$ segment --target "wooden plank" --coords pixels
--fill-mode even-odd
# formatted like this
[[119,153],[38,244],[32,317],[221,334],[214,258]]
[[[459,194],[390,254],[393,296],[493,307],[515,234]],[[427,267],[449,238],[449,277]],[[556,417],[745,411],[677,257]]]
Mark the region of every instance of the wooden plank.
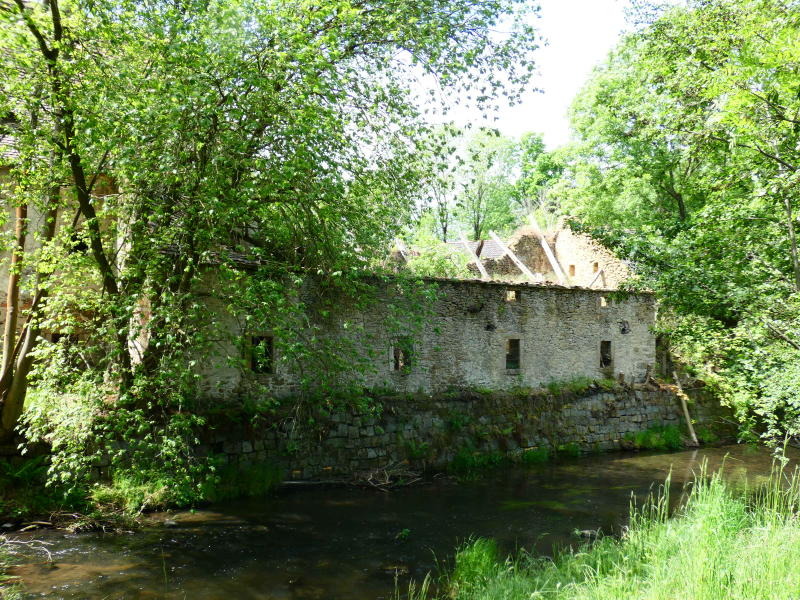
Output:
[[602,269],[598,271],[598,272],[594,278],[589,284],[589,285],[586,287],[591,288],[601,275],[603,275],[604,271]]
[[504,251],[504,255],[508,255],[517,267],[528,277],[531,282],[537,282],[535,275],[530,270],[493,231],[489,231],[489,235]]
[[690,434],[690,445],[694,447],[698,447],[699,443],[694,430],[686,401],[687,397],[683,389],[677,374],[675,370],[672,373],[676,384],[681,405],[689,434]]
[[566,277],[551,249],[545,239],[544,233],[534,215],[532,213],[529,218],[531,224],[534,228],[539,236],[539,241],[560,284],[565,285],[566,283]]
[[489,275],[477,254],[473,252],[463,232],[460,235],[460,240],[463,245],[472,258],[472,260],[477,266],[481,274],[482,280],[491,280]]

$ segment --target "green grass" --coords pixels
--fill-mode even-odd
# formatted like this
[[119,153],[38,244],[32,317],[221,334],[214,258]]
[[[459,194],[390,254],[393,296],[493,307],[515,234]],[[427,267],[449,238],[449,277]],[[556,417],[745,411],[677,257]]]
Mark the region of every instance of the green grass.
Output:
[[656,426],[634,433],[629,433],[624,436],[624,440],[632,447],[638,450],[644,449],[653,450],[677,450],[684,447],[682,434],[679,428],[674,425],[667,425],[665,426]]
[[21,593],[19,587],[16,583],[16,579],[7,575],[7,570],[11,565],[10,555],[6,549],[7,542],[0,534],[0,599],[7,600],[16,600],[21,597]]
[[557,455],[575,458],[581,456],[582,450],[579,444],[575,442],[569,442],[571,443],[563,444],[559,445],[556,449],[556,453]]
[[[548,559],[522,554],[512,559],[502,559],[494,542],[482,539],[473,541],[457,552],[454,569],[439,582],[440,598],[454,600],[617,600],[626,599],[659,600],[795,600],[800,597],[800,476],[775,469],[768,483],[757,490],[733,489],[718,473],[711,477],[699,476],[691,487],[687,500],[674,516],[668,517],[669,499],[663,494],[631,512],[630,527],[621,538],[607,537]],[[415,598],[420,600],[425,597],[417,590]]]
[[524,449],[519,456],[519,462],[524,465],[530,465],[539,464],[547,461],[550,457],[550,451],[545,447],[541,447],[535,448]]
[[552,381],[547,384],[546,388],[551,395],[558,395],[562,393],[567,393],[577,395],[583,394],[595,386],[604,391],[612,391],[617,385],[615,379],[596,379],[585,377],[577,377],[573,379],[562,381]]
[[468,446],[459,449],[447,468],[449,472],[462,480],[468,480],[477,478],[483,472],[489,469],[505,464],[508,460],[506,456],[500,452],[483,452]]

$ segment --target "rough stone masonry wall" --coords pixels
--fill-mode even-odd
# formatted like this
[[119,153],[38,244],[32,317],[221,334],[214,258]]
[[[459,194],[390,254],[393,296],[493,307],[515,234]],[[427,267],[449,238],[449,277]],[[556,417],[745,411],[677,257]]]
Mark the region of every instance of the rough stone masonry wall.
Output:
[[[404,394],[437,394],[456,388],[483,388],[496,391],[540,387],[554,381],[566,381],[581,377],[594,379],[623,376],[626,382],[643,381],[655,360],[655,338],[651,330],[655,320],[655,300],[650,293],[612,299],[606,291],[541,285],[506,284],[491,282],[437,280],[428,283],[437,287],[436,299],[425,307],[430,313],[421,326],[415,326],[412,318],[391,309],[402,301],[402,295],[389,283],[378,289],[377,300],[366,307],[356,307],[344,301],[330,305],[327,322],[321,319],[325,306],[317,307],[310,296],[304,300],[309,320],[320,327],[314,336],[348,346],[348,361],[364,366],[351,374],[352,381],[366,388],[389,390]],[[234,366],[241,356],[241,349],[233,345],[208,362],[206,395],[224,399],[261,393],[252,389],[261,389],[274,396],[290,396],[300,393],[298,374],[314,365],[293,363],[276,339],[274,373],[255,374]],[[408,336],[414,360],[400,371],[393,368],[393,348],[401,337]],[[507,368],[506,355],[509,339],[519,340],[519,368]],[[603,342],[610,344],[611,364],[604,366],[600,356]],[[507,301],[508,291],[517,291],[516,300]],[[296,344],[295,338],[283,341]]]
[[[445,469],[459,451],[515,453],[527,448],[556,448],[572,443],[585,451],[605,451],[624,447],[624,436],[658,425],[682,423],[680,404],[671,390],[642,385],[621,387],[608,391],[596,387],[582,394],[541,392],[524,394],[463,392],[431,398],[417,397],[398,397],[384,400],[380,415],[362,415],[341,412],[319,419],[313,428],[306,428],[291,420],[278,421],[269,426],[256,426],[219,420],[208,433],[201,451],[221,455],[229,463],[252,463],[268,461],[278,464],[290,479],[347,479],[407,461],[412,468]],[[695,394],[690,408],[693,418],[701,424],[712,424],[716,414],[713,401]]]

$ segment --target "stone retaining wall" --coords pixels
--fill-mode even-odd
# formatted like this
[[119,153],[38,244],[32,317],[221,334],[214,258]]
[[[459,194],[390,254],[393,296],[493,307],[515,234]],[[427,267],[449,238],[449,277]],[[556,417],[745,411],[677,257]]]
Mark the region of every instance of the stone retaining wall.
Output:
[[[347,412],[315,417],[314,425],[301,424],[292,419],[284,419],[268,424],[233,422],[220,418],[212,421],[200,451],[223,456],[228,463],[275,462],[286,471],[287,477],[297,479],[351,478],[372,470],[408,461],[412,468],[444,469],[459,452],[511,453],[533,448],[562,449],[567,446],[585,451],[606,451],[625,447],[625,436],[658,425],[673,424],[683,426],[680,404],[671,389],[652,386],[629,386],[607,391],[595,386],[582,393],[491,393],[461,392],[433,397],[396,397],[383,399],[380,414],[358,414]],[[697,392],[690,407],[692,418],[702,425],[713,425],[719,411],[714,402]]]

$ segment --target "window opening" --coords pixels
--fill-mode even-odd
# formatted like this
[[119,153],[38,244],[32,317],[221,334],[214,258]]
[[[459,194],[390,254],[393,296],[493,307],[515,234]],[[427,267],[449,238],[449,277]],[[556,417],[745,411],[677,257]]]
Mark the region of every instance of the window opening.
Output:
[[515,302],[519,300],[519,291],[517,290],[507,290],[506,293],[506,301],[509,302]]
[[593,273],[597,273],[599,270],[599,264],[598,262],[594,262],[593,265]]
[[574,277],[576,272],[575,266],[576,265],[573,264],[569,265],[569,275],[572,277]]
[[611,367],[612,361],[611,341],[601,341],[600,348],[600,367],[603,368]]
[[395,346],[393,350],[393,371],[400,371],[407,366],[407,356],[405,351],[401,348]]
[[272,336],[254,336],[251,340],[251,369],[254,373],[263,374],[269,374],[274,373],[274,340]]
[[608,306],[608,300],[606,296],[602,295],[601,295],[599,299],[600,307],[604,308]]
[[406,370],[411,366],[412,358],[412,347],[410,338],[400,338],[395,343],[392,349],[392,367],[394,371],[402,371]]
[[520,339],[508,339],[506,346],[506,369],[514,370],[520,368]]

